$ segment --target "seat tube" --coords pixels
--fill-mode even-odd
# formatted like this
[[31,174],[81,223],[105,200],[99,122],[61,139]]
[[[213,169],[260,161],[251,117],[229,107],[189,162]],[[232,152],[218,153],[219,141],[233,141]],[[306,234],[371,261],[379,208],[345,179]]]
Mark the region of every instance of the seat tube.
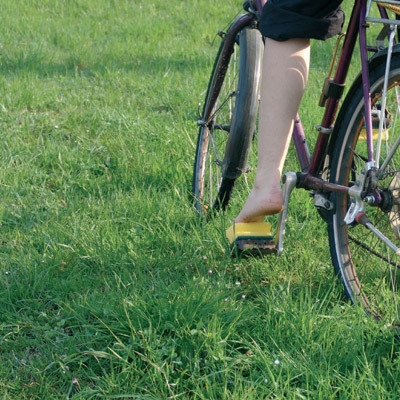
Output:
[[368,161],[373,163],[373,142],[372,127],[371,104],[371,99],[370,86],[368,66],[368,60],[366,38],[366,29],[367,27],[365,22],[366,4],[364,0],[361,5],[361,15],[359,23],[360,37],[360,48],[361,62],[362,74],[363,90],[365,109],[365,123],[367,135],[367,147]]
[[[339,59],[338,64],[334,78],[334,82],[338,84],[343,84],[345,83],[349,67],[358,35],[361,3],[364,4],[364,11],[365,9],[365,0],[356,0],[352,12],[348,28]],[[309,172],[312,176],[317,174],[322,164],[329,139],[329,135],[325,133],[320,133],[318,136],[313,155]],[[338,99],[328,98],[321,126],[327,129],[332,128],[335,118],[340,100]]]

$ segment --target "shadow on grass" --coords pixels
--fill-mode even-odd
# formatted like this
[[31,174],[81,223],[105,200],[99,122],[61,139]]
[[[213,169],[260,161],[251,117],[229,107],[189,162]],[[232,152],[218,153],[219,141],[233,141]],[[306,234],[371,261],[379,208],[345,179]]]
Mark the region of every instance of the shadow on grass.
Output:
[[211,64],[210,59],[203,54],[194,55],[192,54],[179,54],[168,56],[163,56],[150,54],[137,57],[133,54],[129,54],[116,58],[115,55],[103,54],[96,59],[87,60],[84,56],[66,56],[64,60],[50,62],[45,59],[44,55],[38,52],[32,52],[13,59],[0,59],[0,74],[4,76],[11,76],[29,74],[34,74],[40,77],[69,76],[80,75],[90,77],[107,73],[111,71],[132,71],[138,74],[138,79],[142,76],[164,74],[168,71],[181,72],[195,70],[206,70]]

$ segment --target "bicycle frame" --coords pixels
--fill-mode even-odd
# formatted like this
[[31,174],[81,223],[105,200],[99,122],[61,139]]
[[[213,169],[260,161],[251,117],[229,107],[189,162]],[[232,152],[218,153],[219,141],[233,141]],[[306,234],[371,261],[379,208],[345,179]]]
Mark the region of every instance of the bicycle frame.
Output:
[[[348,192],[349,188],[326,182],[316,177],[321,170],[324,159],[333,130],[333,126],[337,113],[341,94],[335,98],[328,96],[321,125],[317,126],[319,133],[312,157],[308,156],[309,152],[306,146],[306,141],[302,126],[299,117],[295,124],[293,132],[293,138],[301,167],[303,172],[302,180],[302,187],[309,190],[314,189],[322,189],[328,191],[333,191]],[[358,31],[363,33],[360,36],[360,41],[362,60],[362,70],[363,77],[368,81],[368,64],[367,52],[365,44],[361,37],[365,38],[365,21],[360,17],[362,13],[362,8],[365,12],[365,0],[356,0],[353,8],[344,42],[334,77],[331,84],[338,88],[344,88],[347,75],[358,35]],[[369,82],[366,82],[365,88],[368,94],[368,103],[369,107],[366,115],[367,132],[368,144],[372,144],[372,121],[370,109]]]
[[[361,198],[362,189],[367,177],[377,176],[377,171],[379,167],[379,138],[375,157],[374,148],[370,87],[368,67],[371,60],[368,56],[368,52],[374,52],[380,56],[378,46],[374,47],[367,46],[367,1],[368,1],[368,13],[372,2],[376,0],[355,0],[346,33],[333,78],[328,77],[325,83],[323,91],[324,105],[325,109],[321,124],[316,127],[319,132],[313,153],[310,153],[300,117],[298,114],[294,124],[292,136],[301,170],[297,173],[290,173],[285,177],[283,190],[284,206],[278,225],[278,251],[282,252],[284,230],[289,198],[292,190],[295,186],[316,192],[324,205],[321,207],[330,210],[329,200],[325,196],[330,192],[338,192],[348,194],[353,201],[344,222],[351,225],[364,211],[364,204]],[[357,178],[357,184],[349,187],[330,182],[321,178],[329,147],[336,139],[334,125],[356,43],[359,37],[361,64],[361,72],[364,98],[367,151],[367,162],[361,176]],[[198,125],[208,125],[213,119],[213,108],[218,97],[226,72],[237,36],[246,27],[257,26],[257,21],[267,0],[249,0],[246,4],[248,13],[238,17],[226,33],[220,33],[224,38],[221,61],[217,69],[216,82],[207,107],[203,112],[202,120],[198,121]],[[395,29],[390,25],[389,49],[387,59],[387,79],[390,63],[390,54],[393,45]],[[385,8],[378,4],[378,8],[381,16],[380,22],[390,23]],[[378,192],[372,205],[379,206],[382,200]],[[388,32],[382,30],[380,37],[388,36]],[[380,117],[380,125],[379,136],[382,131],[382,117]],[[388,160],[383,163],[382,170]],[[372,18],[368,20],[375,22]]]
[[[266,250],[282,253],[291,191],[296,187],[310,191],[319,214],[327,223],[330,253],[335,272],[343,282],[346,296],[354,303],[361,303],[368,314],[391,323],[393,314],[400,321],[400,295],[396,294],[400,254],[400,113],[400,45],[396,44],[395,35],[400,22],[400,0],[355,0],[347,27],[347,33],[338,39],[327,78],[324,83],[320,103],[324,108],[321,125],[317,125],[318,135],[311,155],[299,114],[295,118],[292,135],[301,172],[285,172],[282,181],[282,207],[277,225],[275,240],[247,241],[247,236],[235,241],[238,251],[245,248],[241,240],[259,252]],[[273,53],[269,54],[271,39],[265,39],[265,52],[262,37],[257,30],[260,14],[268,0],[246,0],[243,7],[246,13],[237,17],[227,31],[218,33],[223,37],[213,68],[201,117],[193,178],[193,193],[196,198],[195,207],[200,214],[214,216],[216,211],[224,211],[229,202],[237,178],[248,171],[248,156],[255,133],[261,75],[263,50],[269,62]],[[360,47],[361,70],[341,102],[357,41]],[[367,28],[370,21],[384,24],[376,31],[368,32],[368,42],[375,39],[377,45],[367,44]],[[264,80],[270,79],[269,71],[265,70]],[[386,9],[396,14],[390,18]],[[378,6],[370,13],[373,2]],[[261,93],[263,100],[269,93]],[[209,198],[203,201],[205,192]]]
[[[293,138],[301,167],[303,172],[296,174],[292,172],[285,174],[283,192],[284,207],[278,223],[277,242],[277,249],[280,254],[283,250],[283,241],[290,194],[295,186],[316,191],[314,202],[317,207],[328,211],[333,209],[333,205],[324,194],[328,192],[339,192],[349,195],[351,202],[344,220],[347,225],[360,223],[370,230],[382,241],[397,254],[400,254],[400,249],[376,228],[368,219],[365,214],[365,205],[362,193],[368,177],[370,182],[377,181],[379,174],[383,174],[385,169],[394,153],[388,155],[379,171],[380,146],[383,129],[384,112],[379,117],[379,129],[376,153],[374,158],[374,149],[369,70],[369,62],[368,51],[372,51],[378,54],[378,47],[367,47],[367,0],[355,0],[347,31],[333,80],[328,77],[322,93],[323,97],[326,101],[322,124],[316,127],[319,133],[312,157],[308,157],[308,150],[300,119],[296,121],[293,132]],[[365,165],[355,183],[349,187],[325,181],[319,177],[324,165],[325,158],[331,141],[335,141],[337,132],[333,128],[340,100],[353,54],[357,38],[359,38],[361,61],[361,71],[364,102],[364,122],[366,127],[367,159]],[[384,6],[378,5],[381,18],[375,20],[386,24],[390,23],[389,29],[383,28],[380,36],[388,35],[389,45],[386,57],[386,64],[385,81],[382,94],[382,106],[385,110],[386,92],[395,35],[398,23],[393,24],[389,19]],[[379,207],[384,201],[378,190],[368,199],[369,204]],[[399,146],[400,141],[395,144],[395,149]],[[371,0],[369,0],[368,13],[371,5]]]
[[[347,75],[357,39],[359,36],[361,61],[361,70],[364,96],[366,136],[368,155],[367,170],[370,171],[373,167],[377,167],[377,161],[379,157],[379,150],[376,151],[378,156],[374,158],[374,150],[370,88],[368,68],[369,61],[368,52],[378,52],[378,47],[367,47],[366,30],[368,26],[366,19],[366,0],[356,0],[353,8],[344,42],[334,77],[331,83],[336,88],[343,88],[345,84]],[[328,97],[321,125],[317,126],[319,133],[312,157],[310,157],[300,119],[296,120],[293,132],[293,138],[299,161],[303,174],[298,185],[308,190],[313,189],[348,193],[350,188],[326,182],[317,177],[321,170],[331,136],[339,105],[342,90],[339,90],[340,95],[336,97]],[[389,47],[387,67],[389,66],[395,30],[392,28],[392,35],[389,41]],[[382,21],[390,22],[386,11],[382,6],[378,6]],[[378,147],[381,141],[378,140]]]
[[[368,154],[368,161],[369,169],[376,165],[373,154],[373,134],[371,110],[371,101],[368,68],[368,51],[378,52],[377,48],[367,48],[366,35],[367,26],[365,18],[366,12],[366,0],[356,0],[353,8],[344,42],[332,84],[337,87],[344,87],[347,75],[357,39],[359,36],[361,60],[361,70],[364,94],[366,131]],[[305,189],[322,189],[328,191],[348,192],[349,188],[334,184],[329,183],[317,178],[322,166],[333,128],[340,100],[340,95],[336,98],[328,97],[323,119],[321,125],[317,127],[319,133],[313,154],[311,159],[303,155],[307,153],[305,149],[303,133],[302,132],[301,123],[297,123],[294,128],[293,137],[302,170],[305,171],[302,180],[302,184]],[[388,18],[384,8],[378,7],[382,18]]]
[[[311,156],[299,114],[296,119],[292,135],[302,173],[297,185],[307,190],[316,190],[348,192],[349,188],[321,180],[318,176],[321,171],[331,136],[339,105],[356,42],[358,37],[360,38],[360,49],[366,111],[366,130],[368,149],[368,161],[372,166],[375,161],[373,155],[373,139],[372,120],[370,108],[371,102],[369,90],[368,69],[368,51],[377,51],[377,49],[367,47],[366,40],[366,24],[365,17],[367,0],[356,0],[353,8],[334,77],[329,85],[336,88],[339,95],[334,98],[328,96],[321,125],[317,127],[319,133],[314,150]],[[219,93],[237,34],[244,28],[252,24],[256,24],[256,20],[267,0],[252,0],[251,4],[252,8],[248,14],[241,15],[231,26],[227,33],[221,33],[226,36],[223,51],[223,58],[225,62],[221,64],[217,77],[217,83],[209,105],[210,109],[204,110],[204,115],[212,116],[212,108]],[[382,18],[387,18],[386,10],[379,6]],[[210,121],[199,121],[206,124]]]

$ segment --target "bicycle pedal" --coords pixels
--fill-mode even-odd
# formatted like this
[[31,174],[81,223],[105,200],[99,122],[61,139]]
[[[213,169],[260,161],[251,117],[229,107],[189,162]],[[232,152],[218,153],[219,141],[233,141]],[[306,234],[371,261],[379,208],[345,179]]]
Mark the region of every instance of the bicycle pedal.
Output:
[[273,254],[277,253],[277,249],[274,240],[270,239],[253,239],[249,238],[247,239],[237,239],[234,244],[231,248],[231,254],[235,255],[236,251],[243,256],[249,256],[247,255],[256,256],[261,256],[269,254]]
[[231,255],[239,254],[244,255],[263,255],[277,252],[276,251],[276,246],[271,233],[271,225],[266,222],[259,223],[235,223],[227,229],[226,234],[228,240],[230,244],[230,249]]

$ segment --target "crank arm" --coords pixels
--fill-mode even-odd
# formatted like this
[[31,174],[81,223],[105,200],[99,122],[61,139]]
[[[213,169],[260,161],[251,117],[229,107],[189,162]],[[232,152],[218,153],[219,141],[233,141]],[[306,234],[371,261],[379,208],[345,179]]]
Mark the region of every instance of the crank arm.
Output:
[[283,188],[282,192],[283,200],[283,208],[279,216],[276,237],[276,246],[279,255],[283,252],[283,243],[287,216],[290,197],[291,193],[297,182],[297,174],[294,172],[286,172],[283,178]]

